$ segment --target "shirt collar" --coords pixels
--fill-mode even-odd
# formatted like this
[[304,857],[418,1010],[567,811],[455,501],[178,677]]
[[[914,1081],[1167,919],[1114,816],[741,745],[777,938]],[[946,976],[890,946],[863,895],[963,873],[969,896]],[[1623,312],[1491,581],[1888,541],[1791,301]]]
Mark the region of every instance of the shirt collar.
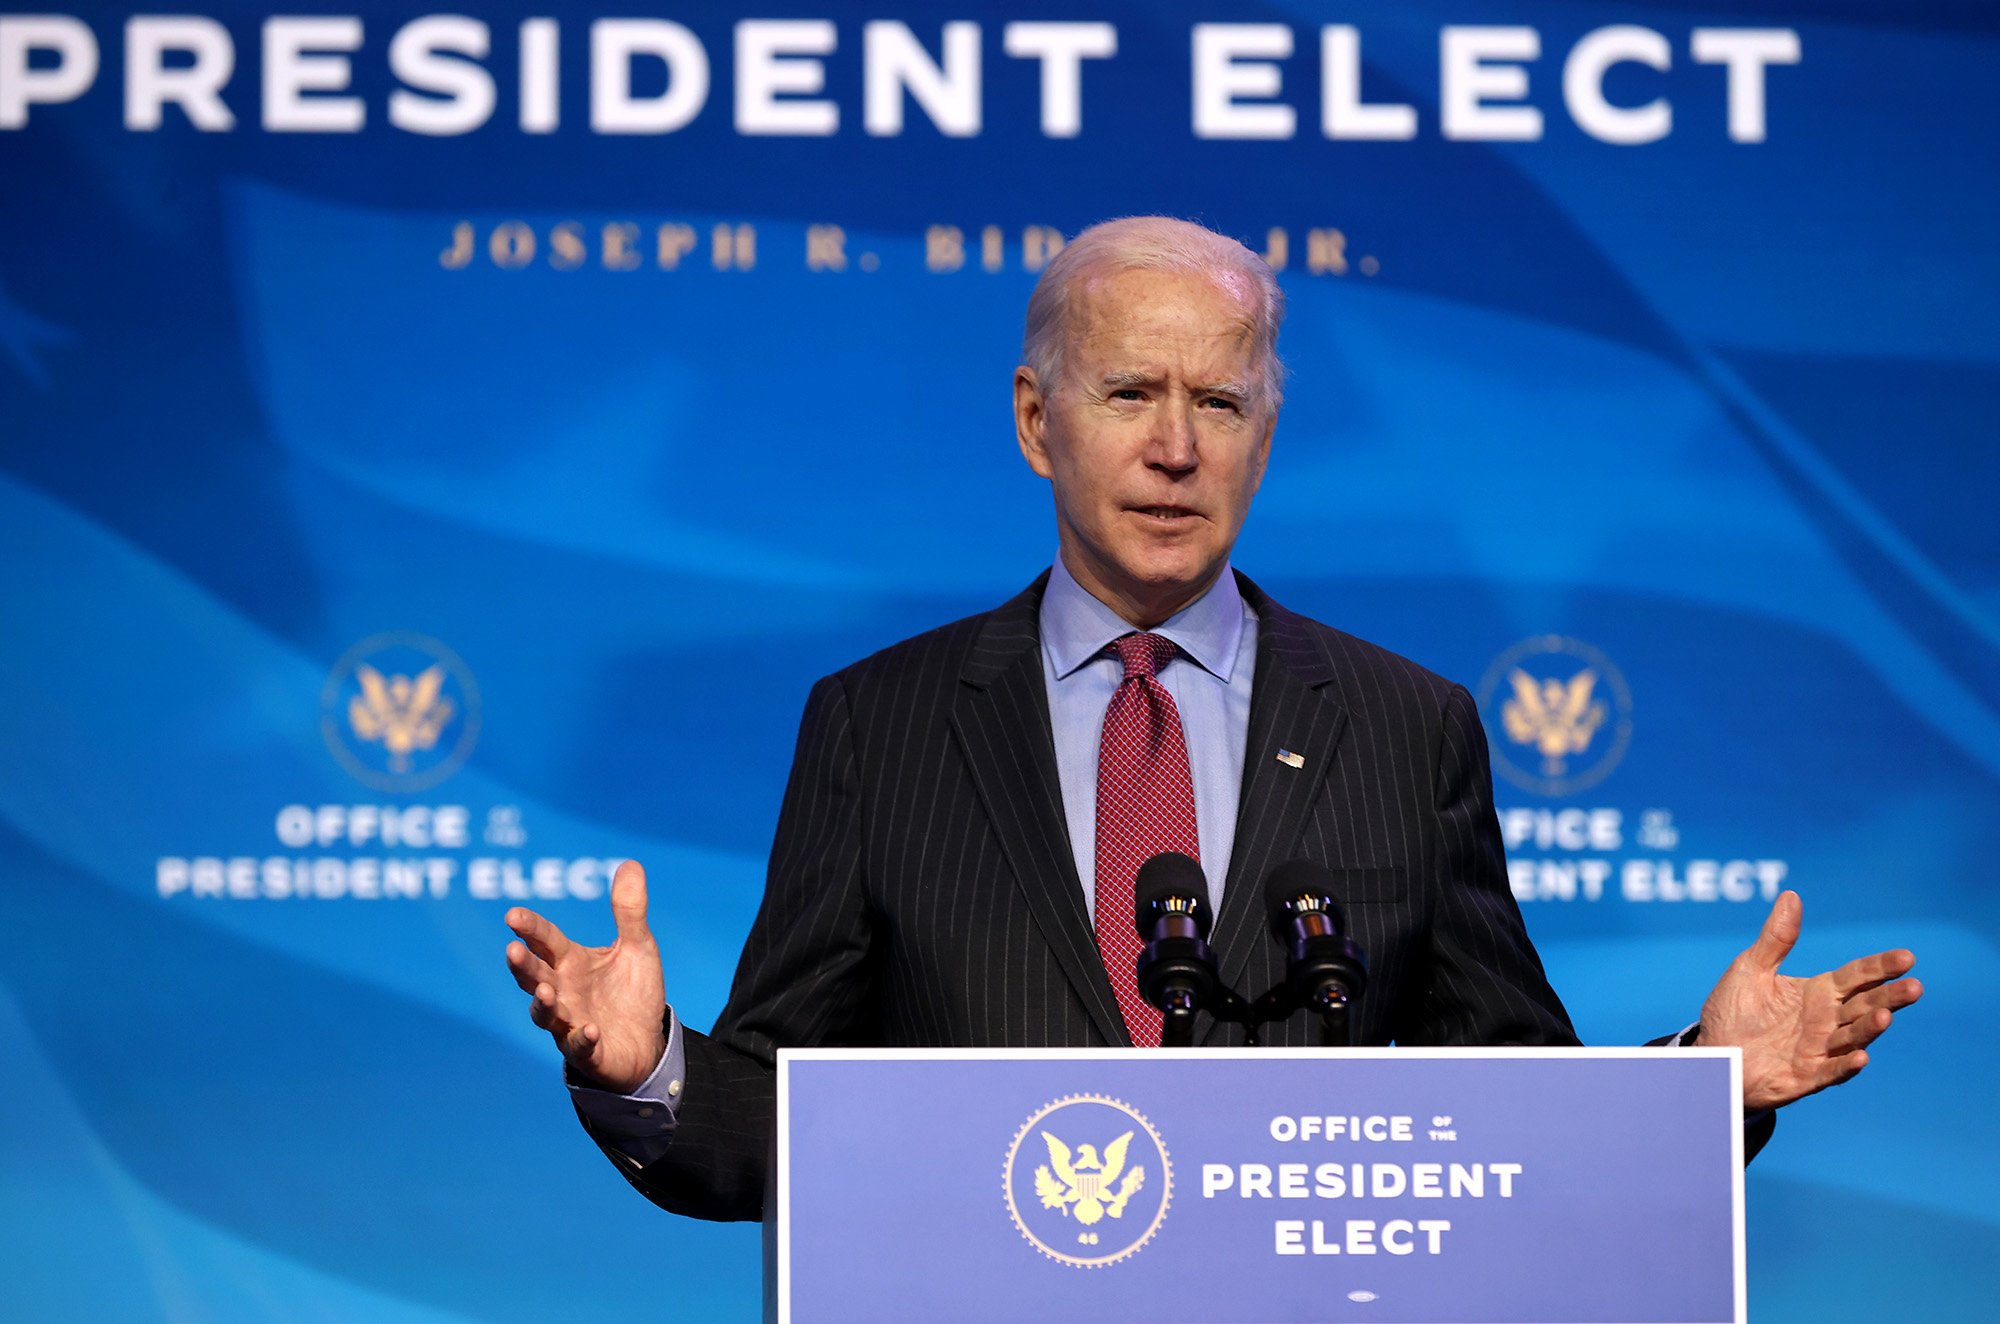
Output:
[[[1115,640],[1133,632],[1135,628],[1079,585],[1057,555],[1040,608],[1041,643],[1060,681],[1103,652]],[[1232,569],[1227,564],[1213,586],[1198,599],[1152,631],[1173,641],[1184,653],[1226,685],[1231,682],[1243,631],[1243,603]]]

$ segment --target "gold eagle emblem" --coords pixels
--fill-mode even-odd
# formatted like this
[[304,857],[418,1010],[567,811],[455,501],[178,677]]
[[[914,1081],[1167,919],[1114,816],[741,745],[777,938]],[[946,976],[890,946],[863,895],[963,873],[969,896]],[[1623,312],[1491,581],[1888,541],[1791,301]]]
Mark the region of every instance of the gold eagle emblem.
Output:
[[410,771],[412,751],[432,749],[457,709],[441,692],[445,679],[444,667],[435,664],[413,678],[399,674],[386,677],[372,667],[361,663],[354,672],[361,691],[348,702],[348,720],[357,739],[382,743],[390,756],[391,771],[400,775]]
[[1608,716],[1606,705],[1593,697],[1599,673],[1593,668],[1583,669],[1566,683],[1553,677],[1539,682],[1517,666],[1507,675],[1515,694],[1503,704],[1502,719],[1509,738],[1519,744],[1534,746],[1542,756],[1544,774],[1553,778],[1564,775],[1567,756],[1585,751]]
[[1126,1168],[1126,1152],[1134,1133],[1128,1130],[1105,1147],[1101,1160],[1092,1144],[1080,1144],[1073,1153],[1069,1146],[1049,1132],[1043,1131],[1051,1163],[1036,1167],[1034,1188],[1044,1207],[1057,1210],[1089,1227],[1107,1216],[1120,1219],[1130,1198],[1144,1186],[1144,1167]]

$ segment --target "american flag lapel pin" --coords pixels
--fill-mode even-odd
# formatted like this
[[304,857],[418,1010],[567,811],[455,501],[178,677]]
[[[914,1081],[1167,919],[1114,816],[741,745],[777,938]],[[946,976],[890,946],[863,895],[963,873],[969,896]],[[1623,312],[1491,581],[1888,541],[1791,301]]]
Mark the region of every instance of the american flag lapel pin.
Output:
[[1277,761],[1293,769],[1302,769],[1305,762],[1304,756],[1281,748],[1277,755]]

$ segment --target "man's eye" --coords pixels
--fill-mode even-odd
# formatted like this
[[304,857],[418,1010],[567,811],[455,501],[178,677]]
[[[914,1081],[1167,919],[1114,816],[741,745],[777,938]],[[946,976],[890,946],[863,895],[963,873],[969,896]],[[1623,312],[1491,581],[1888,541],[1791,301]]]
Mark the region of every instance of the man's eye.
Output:
[[1112,398],[1122,400],[1138,400],[1143,399],[1143,393],[1136,388],[1122,388],[1112,393]]
[[1204,406],[1233,411],[1238,407],[1235,401],[1222,397],[1212,397],[1204,399]]

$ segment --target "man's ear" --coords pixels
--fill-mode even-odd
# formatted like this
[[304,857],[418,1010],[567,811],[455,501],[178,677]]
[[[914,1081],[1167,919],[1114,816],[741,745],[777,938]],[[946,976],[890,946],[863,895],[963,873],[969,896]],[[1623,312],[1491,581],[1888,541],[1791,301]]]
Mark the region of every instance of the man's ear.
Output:
[[1036,474],[1046,479],[1053,479],[1053,466],[1047,447],[1048,403],[1033,370],[1025,366],[1017,367],[1014,379],[1014,411],[1017,433],[1017,442],[1025,460]]
[[1262,438],[1258,448],[1255,465],[1255,472],[1251,490],[1253,494],[1261,488],[1261,483],[1267,467],[1279,413],[1275,409],[1264,425]]

